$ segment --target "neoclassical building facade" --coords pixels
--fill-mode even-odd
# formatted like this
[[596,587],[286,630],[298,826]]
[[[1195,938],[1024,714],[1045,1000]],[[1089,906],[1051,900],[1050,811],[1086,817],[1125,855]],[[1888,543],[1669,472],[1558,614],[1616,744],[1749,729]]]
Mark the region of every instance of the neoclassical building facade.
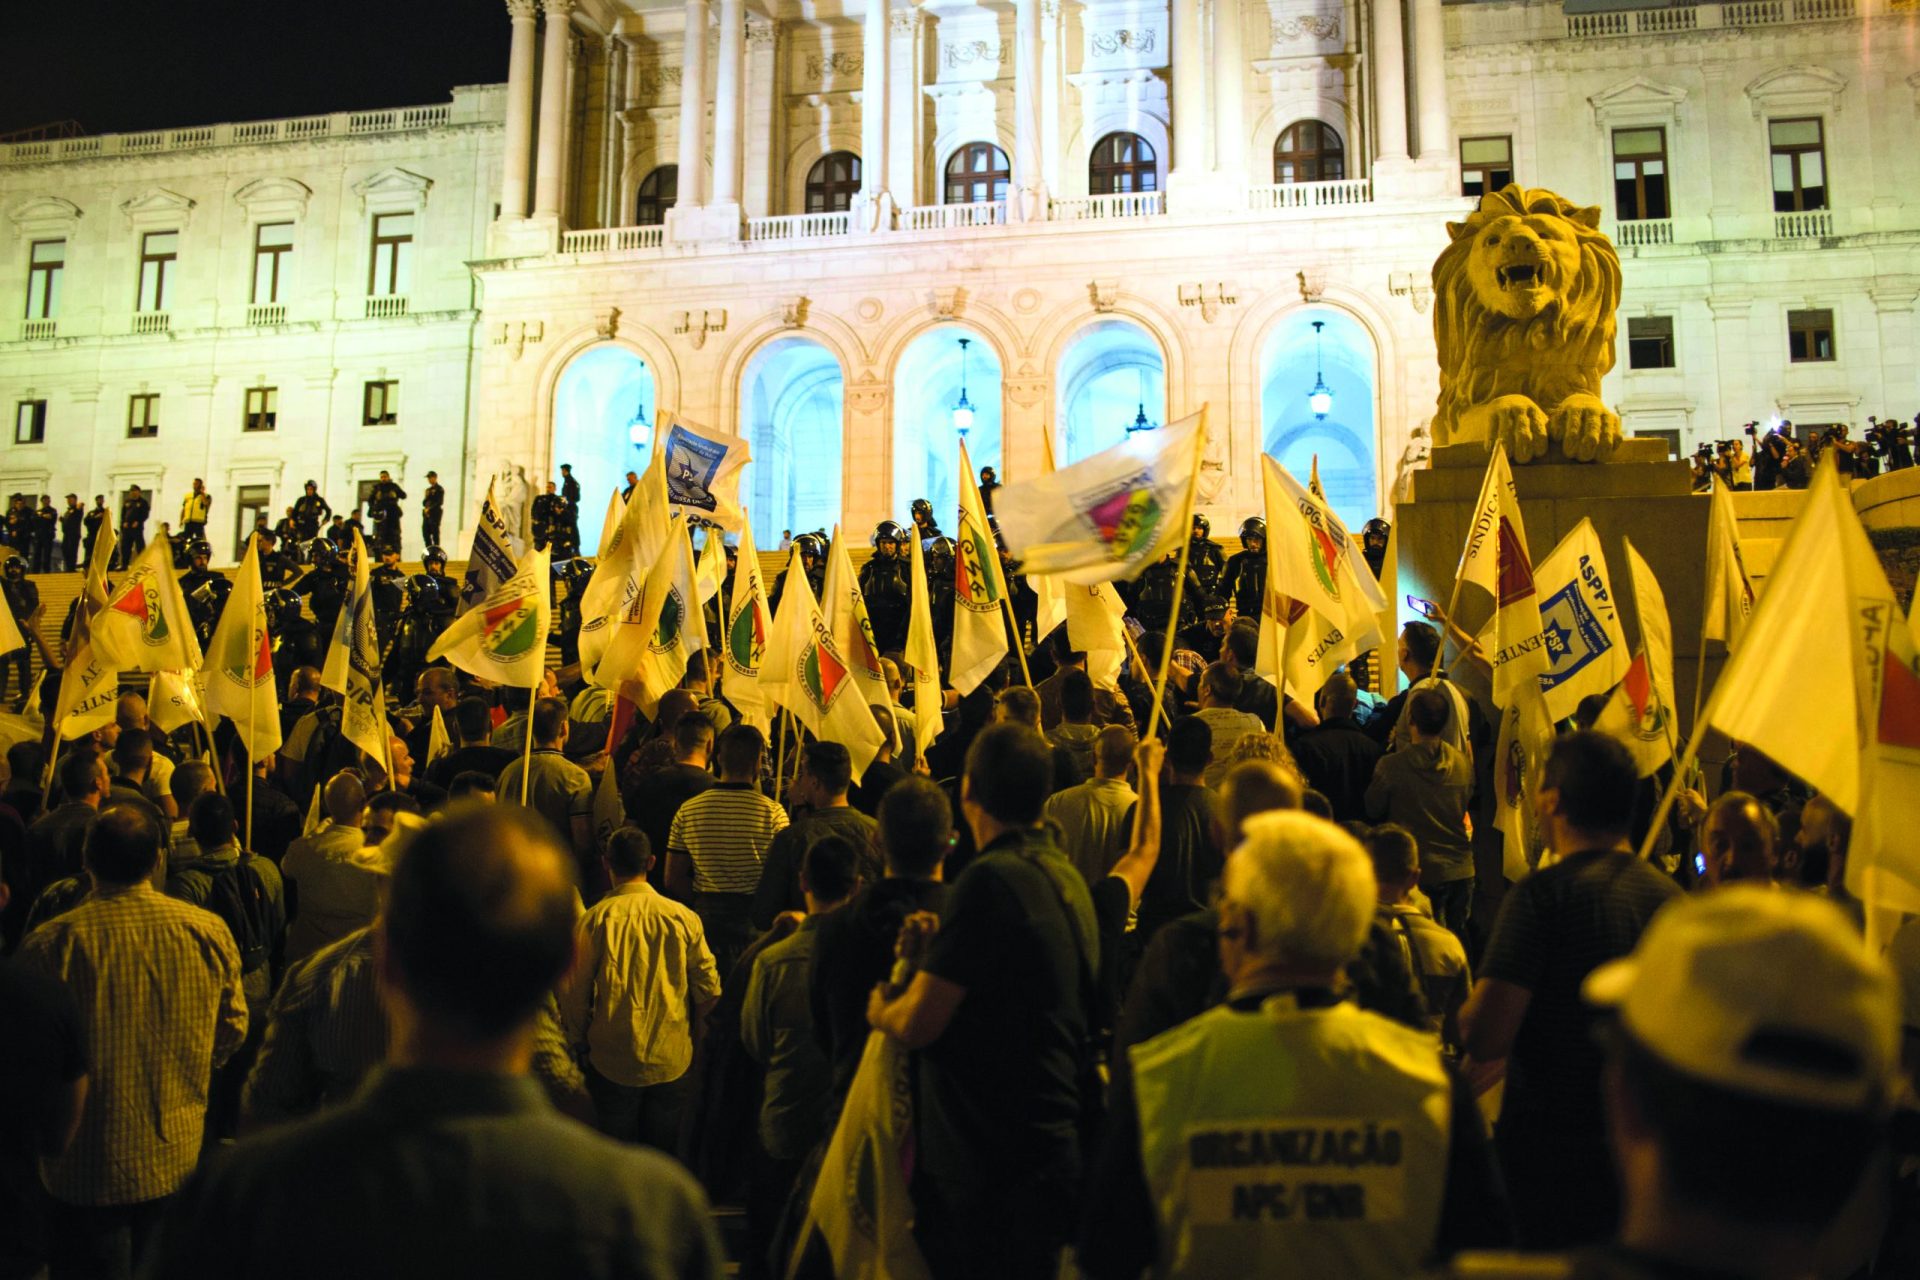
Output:
[[[1259,455],[1320,467],[1333,500],[1354,520],[1385,510],[1422,449],[1436,390],[1428,268],[1476,192],[1514,180],[1597,205],[1624,261],[1618,361],[1605,390],[1631,431],[1665,435],[1680,451],[1778,416],[1813,425],[1916,409],[1920,191],[1920,20],[1909,0],[1769,0],[1582,13],[1539,1],[1305,0],[746,3],[742,0],[508,0],[506,85],[458,90],[448,107],[0,146],[0,205],[13,236],[0,281],[25,318],[0,330],[0,399],[17,410],[0,482],[8,492],[160,487],[162,513],[202,474],[231,518],[242,501],[282,506],[314,477],[336,501],[385,466],[411,486],[436,467],[463,517],[491,475],[517,466],[537,482],[568,461],[585,487],[583,533],[596,532],[608,489],[643,461],[663,410],[748,436],[755,453],[746,488],[760,538],[839,522],[862,533],[923,495],[949,512],[960,447],[1010,481],[1205,406],[1209,433],[1202,499],[1223,534],[1258,505]],[[163,405],[158,433],[137,434],[143,394]],[[283,266],[286,302],[258,300]]]

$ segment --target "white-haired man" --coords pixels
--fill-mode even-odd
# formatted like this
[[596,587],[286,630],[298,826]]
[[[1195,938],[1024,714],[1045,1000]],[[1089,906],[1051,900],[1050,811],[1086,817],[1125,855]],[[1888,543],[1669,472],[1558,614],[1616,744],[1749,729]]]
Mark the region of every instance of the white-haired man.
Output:
[[1354,839],[1330,823],[1302,812],[1277,812],[1250,818],[1226,867],[1218,909],[1220,954],[1229,993],[1226,1003],[1130,1050],[1131,1071],[1119,1079],[1108,1132],[1088,1196],[1079,1254],[1082,1270],[1092,1278],[1215,1275],[1405,1277],[1435,1256],[1481,1240],[1505,1238],[1506,1222],[1486,1133],[1468,1093],[1444,1066],[1433,1038],[1352,1005],[1336,990],[1342,968],[1359,953],[1372,920],[1377,889],[1369,856]]

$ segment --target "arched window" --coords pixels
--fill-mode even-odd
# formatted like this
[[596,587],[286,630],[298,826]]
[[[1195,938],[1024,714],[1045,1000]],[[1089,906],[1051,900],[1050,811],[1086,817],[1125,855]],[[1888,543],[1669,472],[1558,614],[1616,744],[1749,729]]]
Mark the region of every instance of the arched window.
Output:
[[659,165],[648,173],[639,186],[636,204],[635,225],[642,226],[664,225],[666,211],[677,202],[677,164]]
[[1157,170],[1155,153],[1149,143],[1139,135],[1127,132],[1114,132],[1104,136],[1094,145],[1089,166],[1089,191],[1094,195],[1157,191]]
[[848,210],[861,185],[861,166],[859,156],[847,151],[835,151],[821,157],[809,171],[805,187],[805,213],[838,212]]
[[976,142],[964,145],[953,153],[946,165],[943,203],[954,204],[998,201],[1006,199],[1010,178],[1010,166],[1006,153],[992,143]]
[[1317,120],[1295,121],[1282,131],[1275,143],[1273,161],[1275,183],[1293,183],[1342,180],[1345,176],[1344,150],[1341,138],[1332,126]]

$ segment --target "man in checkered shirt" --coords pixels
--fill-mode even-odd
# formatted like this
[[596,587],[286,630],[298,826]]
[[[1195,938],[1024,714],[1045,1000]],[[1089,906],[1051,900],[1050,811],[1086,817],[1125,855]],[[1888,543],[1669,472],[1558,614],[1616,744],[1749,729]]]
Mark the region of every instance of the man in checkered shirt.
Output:
[[248,1021],[237,948],[226,923],[211,913],[160,893],[151,883],[164,836],[155,816],[135,804],[109,804],[89,835],[84,857],[94,890],[80,905],[40,926],[23,941],[17,963],[69,988],[80,1009],[94,1068],[77,1135],[63,1155],[42,1161],[41,1175],[52,1198],[50,1241],[54,1274],[125,1276],[136,1266],[161,1210],[194,1168],[201,1150],[210,1074],[242,1044]]

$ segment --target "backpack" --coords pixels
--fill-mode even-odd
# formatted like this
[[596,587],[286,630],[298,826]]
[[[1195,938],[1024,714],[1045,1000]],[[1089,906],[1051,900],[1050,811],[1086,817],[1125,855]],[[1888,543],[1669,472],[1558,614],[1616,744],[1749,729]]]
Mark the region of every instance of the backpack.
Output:
[[270,904],[259,877],[241,863],[208,871],[210,884],[206,909],[221,918],[229,927],[240,955],[242,975],[254,972],[268,961],[271,947]]

